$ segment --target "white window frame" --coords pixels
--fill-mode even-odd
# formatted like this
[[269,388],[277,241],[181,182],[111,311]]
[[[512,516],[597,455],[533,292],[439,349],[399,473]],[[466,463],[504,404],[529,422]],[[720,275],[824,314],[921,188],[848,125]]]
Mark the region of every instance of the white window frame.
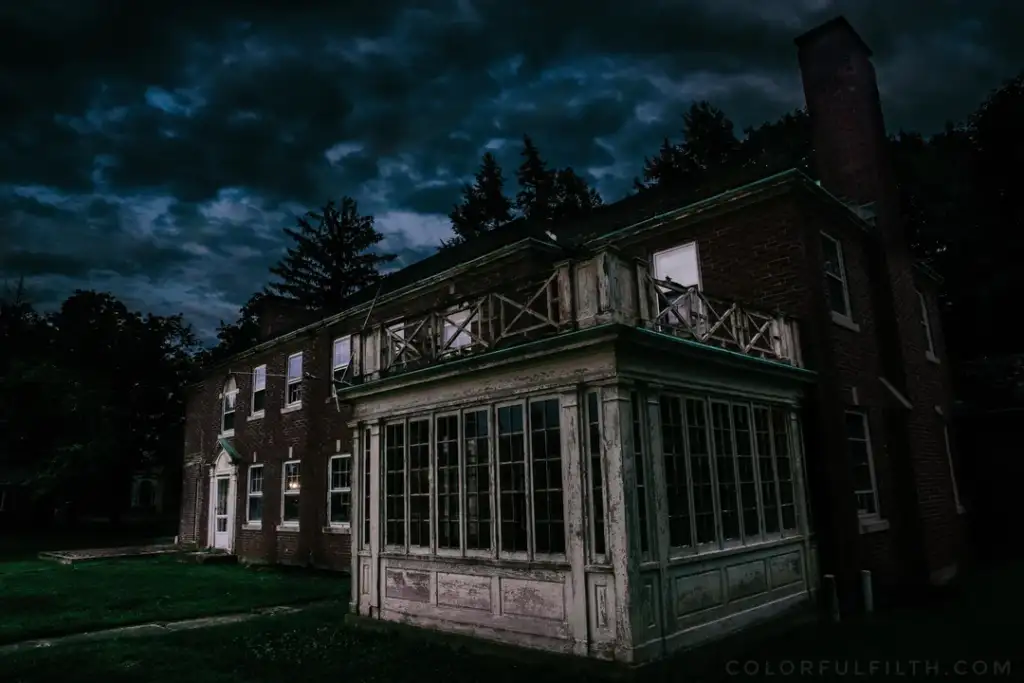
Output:
[[[266,402],[267,365],[263,364],[253,368],[252,375],[252,388],[250,400],[250,419],[257,419],[265,416]],[[255,407],[255,399],[258,392],[263,391],[264,408],[257,410]]]
[[[285,504],[286,498],[290,496],[299,497],[300,503],[300,518],[301,516],[301,460],[289,460],[282,463],[281,478],[281,486],[280,521],[280,527],[291,529],[297,529],[299,526],[299,519],[293,520],[285,520],[284,517]],[[298,483],[298,487],[292,491],[287,490],[287,477],[289,466],[293,465],[297,468]]]
[[842,288],[845,313],[837,311],[832,308],[831,299],[829,305],[832,316],[841,320],[852,323],[852,310],[849,291],[848,274],[845,265],[845,257],[842,244],[838,239],[824,232],[821,232],[821,237],[833,244],[836,250],[837,265],[839,272],[838,276],[830,272],[825,267],[826,259],[823,258],[822,266],[825,277],[834,279],[839,281]]
[[[328,461],[327,482],[327,523],[328,527],[334,530],[350,531],[354,502],[352,498],[352,478],[353,474],[352,465],[352,453],[341,453],[331,456]],[[349,493],[349,509],[348,522],[332,522],[332,498],[334,493]],[[349,485],[345,487],[334,488],[333,484],[333,466],[335,462],[347,459],[349,464]]]
[[[351,367],[352,361],[352,334],[335,338],[332,344],[332,372],[331,376],[332,382],[332,394],[336,393],[337,389],[337,381],[340,377],[345,375],[345,371]],[[347,345],[347,360],[339,363],[339,344]]]
[[963,514],[965,510],[961,500],[955,468],[951,450],[951,442],[949,434],[948,424],[943,418],[943,430],[945,443],[946,455],[949,468],[955,505],[958,513]]
[[[858,516],[863,521],[882,520],[875,464],[871,436],[870,423],[867,412],[863,410],[855,409],[844,411],[844,416],[855,415],[861,419],[864,430],[864,437],[870,477],[872,487],[870,491],[857,489],[853,491],[854,495],[870,493],[874,502],[874,512],[858,509]],[[848,434],[845,441],[851,441]]]
[[923,327],[926,341],[925,357],[932,362],[939,362],[935,351],[933,334],[926,297],[920,290],[916,290],[920,309],[921,319],[921,323]]
[[[303,377],[303,353],[301,351],[288,356],[286,367],[285,404],[285,409],[296,409],[301,407],[302,403],[302,389],[301,385]],[[289,396],[291,392],[291,388],[297,384],[299,385],[299,398],[295,401],[289,401]],[[294,378],[291,374],[292,359],[299,358],[299,363],[298,376]]]
[[696,286],[698,290],[703,291],[699,249],[697,241],[692,241],[686,243],[677,245],[668,249],[660,250],[652,254],[651,259],[651,264],[652,270],[656,279],[663,280],[669,279],[670,276],[662,272],[659,266],[659,259],[677,252],[686,251],[692,251],[697,279],[696,283],[684,283],[674,280],[670,280],[675,284],[687,287]]
[[[225,383],[220,396],[221,413],[220,418],[220,436],[230,436],[234,435],[238,416],[237,403],[237,398],[239,391],[237,383],[232,375]],[[226,417],[229,413],[233,415],[235,420],[231,429],[225,429],[224,426]],[[231,410],[227,409],[229,397],[233,400]],[[228,387],[233,387],[233,389],[228,389]]]
[[[254,498],[264,499],[265,478],[264,473],[265,472],[263,463],[249,465],[247,474],[246,503],[246,526],[250,528],[262,528],[262,519],[265,515],[265,507],[261,508],[261,519],[255,520],[250,517],[250,501]],[[260,491],[254,492],[252,487],[254,471],[260,471]]]

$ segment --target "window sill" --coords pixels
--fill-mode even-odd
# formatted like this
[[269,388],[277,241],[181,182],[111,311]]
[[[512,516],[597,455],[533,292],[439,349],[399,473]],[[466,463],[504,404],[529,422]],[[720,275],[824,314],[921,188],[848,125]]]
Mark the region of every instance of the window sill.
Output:
[[252,422],[261,419],[265,417],[265,411],[260,411],[260,412],[249,415],[247,419],[248,422]]
[[230,430],[224,431],[218,434],[218,438],[229,438],[234,437],[235,433],[234,429]]
[[839,326],[854,332],[861,332],[860,327],[848,316],[832,311],[831,316],[833,323]]
[[862,517],[860,520],[860,534],[867,534],[879,532],[887,530],[890,528],[890,524],[888,520],[875,517],[870,518],[866,517]]
[[302,402],[294,404],[285,407],[281,409],[280,413],[285,414],[301,410],[302,406]]
[[280,532],[295,533],[299,531],[299,523],[282,523],[276,526],[276,531]]
[[925,351],[925,358],[930,362],[937,365],[941,364],[941,362],[937,356],[931,351]]
[[262,530],[262,524],[259,522],[250,522],[242,525],[242,530],[247,531],[257,531]]
[[350,524],[333,524],[323,527],[323,533],[328,534],[337,534],[350,535],[351,531]]

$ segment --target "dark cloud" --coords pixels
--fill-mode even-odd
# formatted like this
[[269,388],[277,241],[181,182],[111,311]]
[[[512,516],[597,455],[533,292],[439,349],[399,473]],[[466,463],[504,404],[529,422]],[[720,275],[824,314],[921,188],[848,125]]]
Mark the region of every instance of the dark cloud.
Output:
[[874,49],[889,127],[932,131],[969,113],[992,88],[1024,66],[1023,4],[917,0],[881,5],[850,0],[799,0],[756,3],[734,0],[504,2],[497,0],[385,0],[368,3],[170,0],[29,0],[0,7],[0,278],[29,274],[43,303],[53,304],[78,285],[109,288],[147,310],[184,311],[207,330],[267,281],[267,268],[284,250],[281,229],[324,200],[351,194],[387,234],[386,247],[408,262],[426,255],[445,233],[445,217],[486,150],[493,150],[512,181],[523,133],[531,134],[552,166],[572,166],[595,182],[608,200],[620,196],[664,135],[678,137],[681,113],[690,101],[708,98],[724,109],[742,130],[802,105],[792,37],[837,14],[844,13]]

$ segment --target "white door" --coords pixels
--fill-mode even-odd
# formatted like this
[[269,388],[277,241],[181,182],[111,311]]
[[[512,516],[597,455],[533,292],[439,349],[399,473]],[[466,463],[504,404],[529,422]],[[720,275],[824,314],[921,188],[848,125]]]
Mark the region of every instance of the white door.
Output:
[[215,491],[212,515],[214,528],[213,543],[213,548],[231,550],[231,530],[233,526],[233,501],[231,495],[231,477],[227,475],[218,475],[215,480]]

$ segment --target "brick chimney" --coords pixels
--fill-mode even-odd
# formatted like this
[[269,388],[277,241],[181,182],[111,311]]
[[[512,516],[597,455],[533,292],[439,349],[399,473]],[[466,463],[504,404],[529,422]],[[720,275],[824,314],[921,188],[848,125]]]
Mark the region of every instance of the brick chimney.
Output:
[[898,225],[898,209],[876,76],[871,59],[872,52],[846,19],[840,16],[804,33],[795,40],[807,107],[811,122],[816,169],[824,187],[834,194],[857,206],[873,203],[881,230],[897,238],[903,234]]

